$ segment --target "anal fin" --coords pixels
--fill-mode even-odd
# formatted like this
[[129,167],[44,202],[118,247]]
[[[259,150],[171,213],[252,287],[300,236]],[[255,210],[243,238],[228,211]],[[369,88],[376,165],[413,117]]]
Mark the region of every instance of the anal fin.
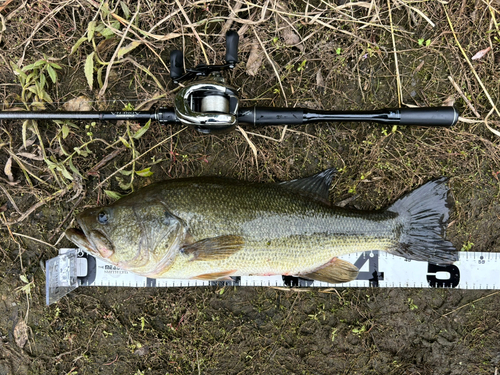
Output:
[[351,263],[338,258],[331,259],[331,261],[312,272],[305,274],[301,274],[298,276],[302,277],[325,282],[332,283],[341,283],[348,282],[354,280],[357,276],[359,271],[358,268]]
[[184,254],[192,256],[191,261],[208,261],[223,260],[242,249],[244,242],[242,236],[230,235],[222,236],[204,239],[193,243],[184,245],[181,250]]
[[213,273],[202,274],[192,278],[195,279],[202,280],[223,281],[232,281],[232,279],[228,276],[232,274],[237,271],[235,270],[228,270],[230,271],[226,271]]

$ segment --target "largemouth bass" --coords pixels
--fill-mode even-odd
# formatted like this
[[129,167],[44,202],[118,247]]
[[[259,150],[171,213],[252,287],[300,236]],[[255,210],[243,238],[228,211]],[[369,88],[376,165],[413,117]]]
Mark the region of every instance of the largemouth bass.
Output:
[[445,237],[446,224],[449,217],[448,189],[445,178],[432,180],[397,201],[385,210],[366,212],[335,207],[329,203],[328,193],[335,170],[330,169],[311,177],[278,184],[250,183],[226,178],[208,177],[168,180],[150,185],[105,207],[88,209],[76,217],[82,230],[68,228],[67,237],[85,251],[121,268],[152,278],[170,278],[216,280],[226,280],[233,276],[264,275],[291,275],[334,283],[346,282],[356,278],[358,270],[352,263],[338,259],[340,255],[361,251],[382,250],[414,260],[422,260],[437,263],[450,263],[457,260],[456,249]]

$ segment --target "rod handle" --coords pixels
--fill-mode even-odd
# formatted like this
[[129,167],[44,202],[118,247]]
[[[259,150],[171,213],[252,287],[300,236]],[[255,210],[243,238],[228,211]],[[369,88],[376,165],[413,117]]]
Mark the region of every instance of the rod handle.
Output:
[[184,73],[183,60],[183,55],[181,51],[179,50],[173,50],[170,54],[170,65],[171,69],[170,72],[170,76],[174,81],[181,77]]
[[456,124],[458,120],[459,114],[455,108],[450,106],[451,107],[434,107],[412,108],[399,108],[400,118],[399,125],[412,125],[432,127],[450,127]]
[[232,69],[238,62],[238,52],[239,36],[237,32],[233,30],[229,30],[226,34],[226,55],[225,59]]

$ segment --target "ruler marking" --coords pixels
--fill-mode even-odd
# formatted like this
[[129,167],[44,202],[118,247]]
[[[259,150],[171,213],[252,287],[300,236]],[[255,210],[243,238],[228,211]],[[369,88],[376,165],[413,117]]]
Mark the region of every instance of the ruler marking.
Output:
[[[426,262],[408,261],[400,257],[380,251],[370,251],[350,254],[339,257],[352,263],[360,268],[359,278],[348,283],[340,284],[335,284],[290,277],[285,285],[285,280],[282,276],[268,277],[243,277],[225,285],[260,286],[285,286],[289,283],[291,287],[385,287],[429,288],[486,289],[499,289],[497,265],[500,261],[499,253],[479,252],[458,252],[459,260],[452,265],[434,265]],[[211,285],[210,282],[195,280],[150,279],[132,274],[87,255],[80,251],[77,258],[78,266],[78,286],[89,286],[158,287],[190,287]],[[60,249],[66,251],[74,249]]]

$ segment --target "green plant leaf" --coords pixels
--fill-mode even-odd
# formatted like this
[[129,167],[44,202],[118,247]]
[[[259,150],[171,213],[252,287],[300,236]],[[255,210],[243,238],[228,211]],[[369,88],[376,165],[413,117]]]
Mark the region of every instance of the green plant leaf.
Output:
[[133,137],[131,138],[138,139],[143,136],[148,129],[149,129],[151,122],[151,120],[148,120],[148,122],[132,136]]
[[119,178],[117,176],[117,179],[119,183],[120,188],[123,190],[130,190],[132,185],[132,183],[131,182],[127,183],[126,183]]
[[103,86],[102,74],[104,66],[101,66],[97,71],[97,80],[100,88],[104,87]]
[[128,141],[124,138],[123,137],[119,137],[119,139],[127,148],[131,148],[131,147]]
[[104,190],[105,193],[109,198],[118,200],[119,199],[123,196],[118,193],[113,191],[108,190]]
[[148,177],[154,174],[150,170],[151,168],[149,167],[140,171],[136,171],[136,174],[142,177]]
[[46,91],[45,90],[41,90],[41,96],[43,99],[44,100],[49,103],[53,103],[53,101]]
[[76,174],[82,178],[83,178],[83,177],[76,167],[74,165],[72,161],[72,156],[69,160],[69,166],[72,171]]
[[87,30],[88,32],[87,39],[90,43],[94,37],[94,35],[96,27],[96,21],[91,21],[88,25]]
[[51,79],[54,84],[57,82],[57,74],[53,67],[51,65],[47,65],[47,72],[49,75]]
[[123,175],[128,176],[132,174],[132,170],[120,170],[119,173]]
[[72,48],[70,54],[73,54],[79,47],[84,41],[87,41],[87,37],[83,36],[78,40]]
[[42,59],[41,59],[37,61],[33,64],[34,66],[35,67],[40,67],[46,64],[47,62],[46,60]]
[[62,142],[62,134],[59,133],[57,136],[57,139],[59,143],[60,149],[60,151],[63,155],[68,156],[69,156],[69,153],[66,151]]
[[124,1],[120,1],[120,3],[121,7],[126,19],[129,19],[130,15],[130,11],[128,7]]
[[36,86],[34,85],[32,85],[32,86],[25,88],[29,91],[35,94],[36,95],[38,95],[38,90]]
[[93,87],[93,82],[94,62],[94,56],[95,52],[92,52],[92,53],[88,55],[86,61],[84,69],[85,75],[90,88],[91,90]]
[[24,67],[23,68],[22,70],[25,71],[31,70],[35,68],[35,65],[34,64],[30,64]]
[[62,67],[56,63],[50,62],[48,62],[48,66],[49,65],[55,69],[62,69]]
[[62,129],[62,136],[64,140],[69,134],[69,128],[67,124],[63,124]]
[[130,52],[137,47],[142,44],[141,42],[137,41],[132,41],[132,42],[125,46],[120,48],[118,51],[118,58],[120,59],[126,54]]
[[40,76],[40,87],[43,89],[45,87],[46,83],[46,78],[45,74],[41,73]]
[[11,62],[10,64],[13,70],[20,75],[21,78],[25,80],[27,79],[27,76],[25,72],[18,67],[15,63]]
[[62,175],[66,178],[70,180],[73,180],[73,176],[69,173],[65,167],[61,165],[60,168]]
[[106,28],[102,30],[101,35],[106,39],[108,39],[115,35],[113,31],[111,29],[107,28]]

